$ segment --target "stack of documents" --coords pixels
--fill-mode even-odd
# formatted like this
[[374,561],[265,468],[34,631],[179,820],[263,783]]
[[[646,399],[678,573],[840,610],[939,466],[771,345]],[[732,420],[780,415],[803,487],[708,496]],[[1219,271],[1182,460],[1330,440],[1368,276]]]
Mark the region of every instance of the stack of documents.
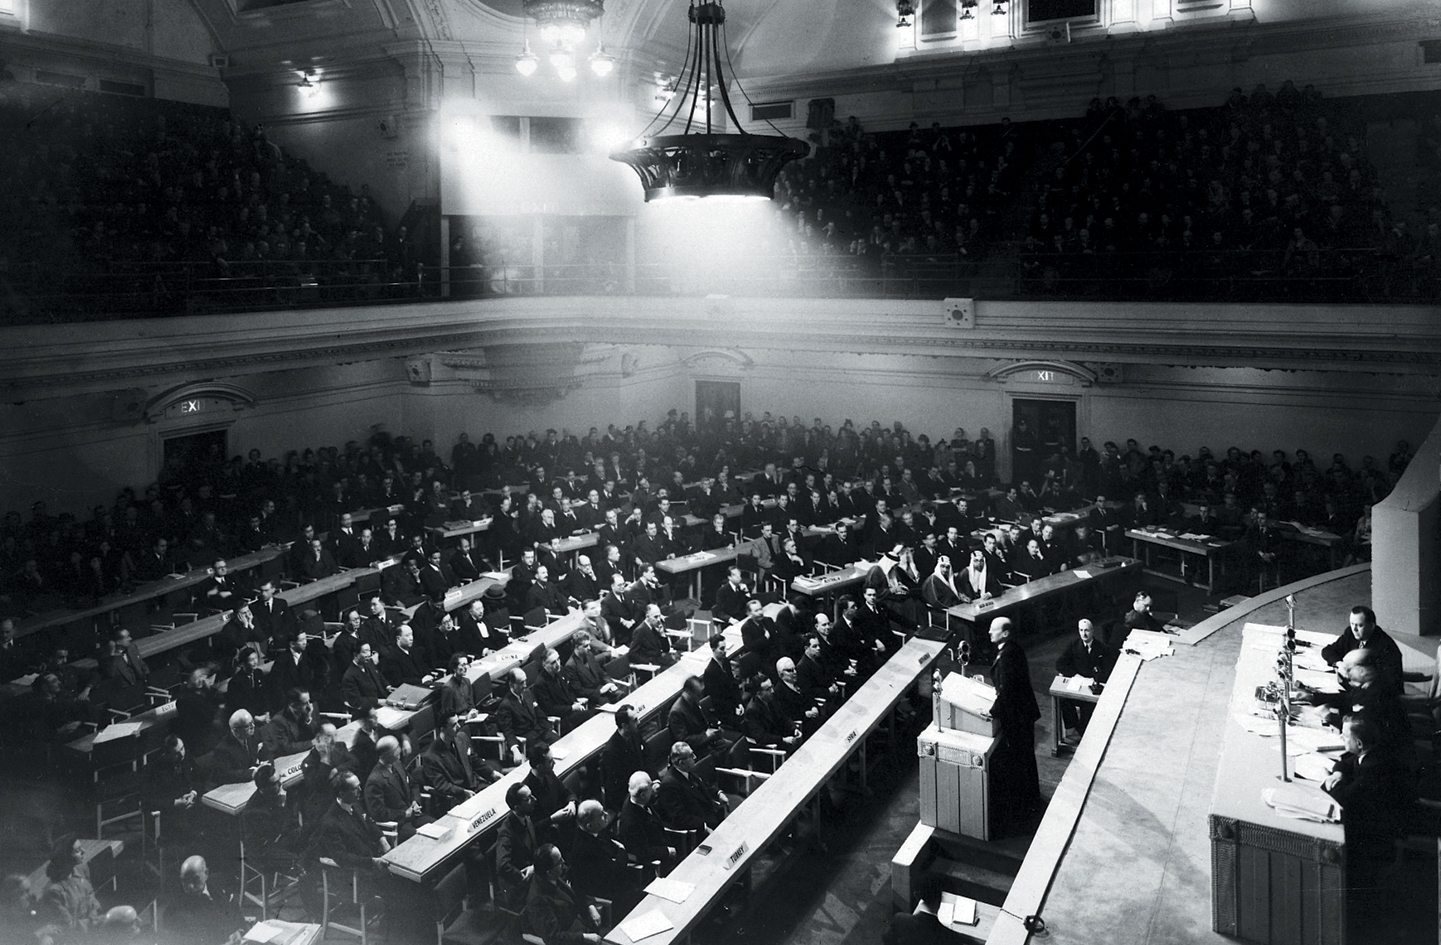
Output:
[[965,676],[959,673],[950,673],[942,680],[940,694],[945,702],[978,716],[990,716],[996,697],[996,689],[982,680]]
[[1267,804],[1284,816],[1324,823],[1338,822],[1340,818],[1340,806],[1332,799],[1318,788],[1301,785],[1286,785],[1262,790],[1262,798]]

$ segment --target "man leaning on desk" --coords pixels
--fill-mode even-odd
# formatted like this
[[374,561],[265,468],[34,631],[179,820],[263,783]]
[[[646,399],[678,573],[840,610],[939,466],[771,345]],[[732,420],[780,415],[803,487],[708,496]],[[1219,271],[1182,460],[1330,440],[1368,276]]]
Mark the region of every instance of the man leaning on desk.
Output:
[[1387,633],[1376,625],[1375,615],[1371,608],[1359,605],[1352,608],[1348,620],[1349,626],[1336,639],[1321,650],[1321,656],[1329,664],[1335,666],[1350,651],[1356,649],[1374,650],[1378,670],[1387,684],[1398,694],[1403,690],[1403,662],[1399,647]]

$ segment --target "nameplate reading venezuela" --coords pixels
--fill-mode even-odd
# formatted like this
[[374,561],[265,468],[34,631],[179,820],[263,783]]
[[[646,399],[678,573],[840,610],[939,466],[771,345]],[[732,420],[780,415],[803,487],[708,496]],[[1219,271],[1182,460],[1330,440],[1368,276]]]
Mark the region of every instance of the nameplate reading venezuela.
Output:
[[493,806],[471,819],[467,825],[467,837],[476,834],[498,815],[499,811],[498,807]]

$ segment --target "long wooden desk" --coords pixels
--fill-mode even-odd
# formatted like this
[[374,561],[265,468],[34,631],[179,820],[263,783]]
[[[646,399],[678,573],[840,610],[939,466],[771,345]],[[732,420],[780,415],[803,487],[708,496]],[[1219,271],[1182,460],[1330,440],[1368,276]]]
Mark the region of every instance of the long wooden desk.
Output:
[[[140,737],[158,727],[168,727],[173,720],[177,710],[177,703],[171,701],[136,714],[116,724],[139,726],[134,733],[134,737]],[[87,734],[69,742],[64,746],[66,751],[73,752],[87,759],[93,754],[97,737],[106,730],[101,728],[98,732]],[[119,738],[127,738],[132,736],[122,734]]]
[[[232,613],[228,612],[209,616],[170,630],[165,630],[137,640],[136,644],[142,656],[146,658],[205,639],[219,632]],[[373,567],[363,567],[341,571],[334,575],[278,593],[278,597],[294,608],[338,592],[354,584],[364,576],[378,574],[383,570]],[[97,659],[88,657],[71,662],[73,666],[91,671],[98,670]],[[398,554],[390,560],[399,560]]]
[[[683,940],[764,849],[784,830],[800,808],[821,790],[855,753],[863,748],[869,734],[889,715],[897,703],[932,666],[942,651],[944,644],[913,637],[849,698],[772,776],[756,788],[699,846],[669,874],[669,879],[695,886],[682,904],[651,894],[630,913],[634,918],[658,909],[674,927],[642,941],[649,945],[664,945]],[[614,945],[633,945],[619,923],[604,939]]]
[[449,539],[488,531],[493,521],[492,517],[487,517],[479,520],[447,522],[439,526],[426,526],[425,530],[435,537],[442,539]]
[[[207,568],[195,568],[182,575],[163,577],[140,586],[126,593],[106,597],[92,607],[76,610],[57,610],[18,622],[15,637],[20,638],[54,628],[82,622],[114,614],[123,609],[147,604],[153,600],[196,587],[210,577]],[[254,568],[282,554],[285,549],[280,546],[269,546],[254,553],[226,559],[231,574],[237,574]]]
[[835,571],[816,577],[798,577],[793,580],[791,589],[797,592],[811,597],[822,598],[841,593],[862,583],[874,562],[860,561]]
[[[1346,924],[1346,859],[1343,826],[1284,817],[1263,801],[1262,790],[1283,787],[1324,795],[1313,781],[1281,782],[1279,738],[1250,733],[1236,718],[1250,713],[1256,688],[1275,678],[1276,654],[1282,643],[1281,635],[1250,624],[1244,630],[1209,817],[1212,852],[1212,905],[1214,930],[1249,942],[1306,945],[1344,945]],[[1319,659],[1319,648],[1298,649],[1298,657],[1309,651]],[[1279,727],[1272,718],[1264,729],[1274,732]]]
[[[437,821],[448,831],[445,836],[435,839],[418,834],[395,847],[383,857],[392,873],[420,883],[468,845],[499,825],[508,811],[504,796],[510,786],[523,780],[529,772],[529,764],[522,764],[453,809]],[[709,646],[683,655],[679,661],[636,689],[623,701],[636,709],[642,721],[652,717],[678,695],[687,676],[701,674],[709,657]],[[552,747],[558,776],[564,777],[599,752],[615,730],[614,717],[607,713],[598,713],[558,740]]]
[[736,546],[695,552],[687,555],[663,560],[656,563],[657,570],[676,576],[690,574],[691,588],[691,598],[702,601],[701,573],[703,569],[721,565],[727,565],[738,558],[740,551]]
[[989,600],[958,604],[946,610],[947,615],[972,625],[1013,611],[1019,607],[1072,591],[1078,586],[1113,581],[1124,575],[1135,576],[1141,567],[1140,562],[1132,558],[1108,557],[1074,569],[1047,576],[1010,589]]
[[[1239,542],[1207,536],[1201,539],[1182,538],[1180,533],[1161,528],[1143,530],[1131,528],[1125,531],[1125,536],[1133,541],[1133,556],[1144,557],[1146,573],[1182,583],[1193,583],[1187,576],[1187,557],[1200,557],[1205,560],[1207,569],[1207,580],[1204,585],[1208,593],[1214,593],[1216,581],[1216,562],[1221,559],[1224,575],[1224,556],[1237,546]],[[1151,568],[1152,547],[1163,547],[1180,553],[1180,575]]]
[[[229,816],[237,816],[244,810],[255,791],[253,780],[236,783],[219,785],[201,796],[201,804]],[[282,785],[288,787],[301,779],[303,761],[310,752],[308,750],[276,758],[273,762]]]

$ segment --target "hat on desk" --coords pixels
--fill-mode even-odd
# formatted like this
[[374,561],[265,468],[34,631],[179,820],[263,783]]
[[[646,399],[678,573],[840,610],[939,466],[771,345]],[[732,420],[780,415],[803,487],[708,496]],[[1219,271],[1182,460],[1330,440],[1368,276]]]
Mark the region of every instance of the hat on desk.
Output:
[[491,584],[486,587],[482,593],[482,597],[487,600],[496,601],[505,599],[505,588],[499,584]]

